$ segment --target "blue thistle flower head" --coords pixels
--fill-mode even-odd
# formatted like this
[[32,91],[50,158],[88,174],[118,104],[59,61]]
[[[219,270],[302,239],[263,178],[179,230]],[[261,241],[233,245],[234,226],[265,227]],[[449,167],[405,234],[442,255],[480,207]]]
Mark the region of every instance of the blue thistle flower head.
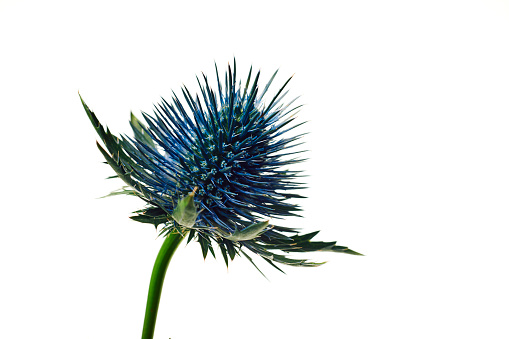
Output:
[[300,152],[294,150],[303,134],[291,135],[287,133],[299,125],[294,123],[295,112],[300,106],[292,106],[295,99],[286,104],[281,102],[288,92],[285,89],[291,78],[286,81],[273,97],[265,100],[265,96],[277,72],[277,70],[260,92],[259,83],[260,72],[253,76],[251,67],[245,85],[237,81],[236,63],[232,69],[229,65],[222,84],[216,67],[216,91],[211,85],[207,77],[197,78],[200,91],[199,95],[192,96],[186,87],[182,88],[183,101],[174,93],[170,103],[164,99],[155,107],[153,116],[143,113],[145,124],[131,114],[131,125],[135,135],[117,137],[101,125],[95,115],[82,100],[83,106],[106,147],[97,144],[107,162],[128,186],[112,194],[134,194],[147,202],[147,207],[136,212],[132,219],[160,227],[160,234],[189,232],[188,241],[195,239],[200,243],[204,258],[209,251],[215,256],[212,243],[218,244],[226,264],[237,255],[242,254],[252,262],[245,249],[259,255],[276,268],[275,262],[299,266],[315,266],[321,264],[306,260],[289,258],[283,252],[333,251],[354,254],[358,253],[332,242],[310,241],[318,232],[299,235],[295,229],[271,224],[267,221],[296,215],[301,208],[290,199],[303,197],[295,192],[302,187],[297,181],[301,171],[289,170],[289,166],[305,160],[294,156]]

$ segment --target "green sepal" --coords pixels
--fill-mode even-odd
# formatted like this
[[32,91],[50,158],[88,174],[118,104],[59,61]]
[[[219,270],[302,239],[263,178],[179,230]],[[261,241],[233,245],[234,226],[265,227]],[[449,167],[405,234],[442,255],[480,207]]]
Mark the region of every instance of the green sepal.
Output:
[[261,222],[255,223],[241,230],[236,229],[233,234],[229,235],[224,237],[231,241],[246,241],[251,240],[256,238],[266,231],[269,224],[269,220]]
[[194,198],[196,187],[193,191],[179,201],[173,212],[171,216],[175,221],[178,224],[185,227],[191,227],[195,224],[197,217],[200,212],[198,211],[194,202]]

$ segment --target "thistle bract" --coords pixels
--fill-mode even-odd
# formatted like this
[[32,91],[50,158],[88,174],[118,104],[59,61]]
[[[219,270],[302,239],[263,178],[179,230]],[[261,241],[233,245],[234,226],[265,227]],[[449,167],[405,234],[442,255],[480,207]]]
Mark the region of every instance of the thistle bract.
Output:
[[184,85],[182,89],[183,102],[174,92],[171,102],[163,100],[155,106],[154,115],[143,113],[144,123],[131,114],[131,123],[134,133],[134,137],[122,136],[118,138],[102,126],[93,112],[82,102],[89,117],[106,147],[98,146],[108,163],[128,186],[111,194],[129,194],[139,196],[147,203],[147,207],[135,212],[134,220],[159,226],[161,234],[190,231],[188,241],[195,239],[200,243],[204,258],[209,251],[214,255],[213,242],[218,244],[226,264],[238,254],[243,254],[252,262],[245,249],[257,254],[274,266],[274,262],[300,266],[313,266],[321,264],[287,257],[284,252],[332,251],[353,254],[357,253],[333,242],[310,241],[318,232],[299,235],[295,229],[278,226],[271,221],[290,216],[296,216],[300,208],[290,199],[303,197],[295,192],[303,186],[296,181],[301,173],[288,167],[304,160],[298,157],[293,149],[303,134],[287,133],[301,124],[294,124],[296,107],[291,107],[295,99],[286,104],[280,103],[287,93],[285,89],[290,79],[269,100],[264,98],[277,72],[260,91],[259,82],[260,71],[255,76],[250,68],[245,85],[238,81],[235,63],[232,71],[229,66],[222,83],[216,68],[215,91],[205,75],[198,80],[200,94],[193,96]]

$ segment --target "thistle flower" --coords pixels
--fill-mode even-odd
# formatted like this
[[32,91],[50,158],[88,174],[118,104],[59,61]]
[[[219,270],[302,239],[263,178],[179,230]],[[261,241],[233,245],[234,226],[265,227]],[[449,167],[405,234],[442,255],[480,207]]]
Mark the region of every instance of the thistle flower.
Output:
[[194,239],[200,243],[204,259],[209,251],[215,256],[213,242],[217,243],[226,264],[236,256],[241,254],[254,264],[246,249],[258,255],[270,264],[280,270],[276,263],[298,266],[314,266],[322,264],[302,259],[289,258],[285,253],[296,252],[328,251],[354,254],[358,253],[332,242],[311,241],[318,231],[301,235],[294,229],[277,225],[277,220],[289,216],[297,216],[300,209],[293,199],[303,197],[296,192],[304,187],[298,180],[302,172],[287,168],[304,160],[294,156],[300,152],[294,150],[303,134],[295,135],[288,133],[301,124],[294,123],[296,110],[301,106],[291,107],[296,98],[285,105],[280,102],[289,91],[285,91],[290,77],[271,99],[263,100],[277,72],[277,70],[260,92],[259,72],[253,77],[251,67],[245,85],[238,83],[235,62],[232,69],[229,65],[222,84],[216,67],[217,90],[213,89],[205,75],[198,80],[200,94],[193,97],[186,87],[182,87],[183,103],[174,92],[170,103],[164,99],[154,107],[154,116],[143,113],[145,124],[131,114],[131,125],[135,136],[117,137],[102,126],[96,116],[82,100],[83,106],[105,146],[97,145],[107,162],[127,185],[111,195],[125,194],[138,196],[148,204],[131,217],[135,221],[153,224],[163,236],[175,233],[184,235],[189,231],[188,242]]

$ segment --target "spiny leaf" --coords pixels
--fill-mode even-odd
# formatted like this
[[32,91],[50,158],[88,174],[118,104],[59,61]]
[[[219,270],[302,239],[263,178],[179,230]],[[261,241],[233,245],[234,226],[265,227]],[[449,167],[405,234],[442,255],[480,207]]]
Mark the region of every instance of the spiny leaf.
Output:
[[269,225],[269,221],[258,222],[260,223],[255,223],[241,230],[237,230],[232,234],[224,237],[227,239],[233,241],[245,241],[254,239],[266,231],[267,226]]
[[135,211],[138,215],[133,216],[129,217],[134,220],[142,223],[146,223],[153,224],[156,228],[160,224],[164,224],[170,221],[170,217],[167,212],[162,209],[158,207],[149,206],[146,209]]
[[281,268],[276,265],[270,260],[266,259],[268,258],[263,257],[262,258],[272,266],[282,273],[285,274],[286,274]]
[[195,229],[191,229],[188,236],[187,244],[191,243],[190,242],[194,237],[196,232]]
[[254,262],[249,255],[242,250],[241,251],[242,253],[250,262],[258,271],[258,272],[263,275],[262,276],[268,280],[268,279],[264,274],[257,266]]
[[120,189],[112,192],[107,195],[100,197],[101,198],[120,195],[129,195],[138,196],[138,193],[135,191],[127,188],[130,186],[124,186]]
[[130,175],[121,164],[114,160],[112,156],[111,157],[105,149],[97,142],[95,143],[105,158],[107,162],[114,170],[117,174],[119,178],[120,178],[127,184],[133,188],[137,191],[141,193],[142,197],[149,201],[153,201],[155,197],[138,183],[132,179]]
[[111,133],[108,128],[105,129],[99,121],[97,117],[94,113],[86,104],[82,99],[81,95],[79,95],[82,104],[90,120],[96,131],[110,153],[110,155],[116,162],[121,163],[125,166],[132,167],[139,170],[139,166],[134,163],[132,159],[125,154],[122,148],[122,144],[120,139]]
[[135,216],[130,216],[130,219],[134,220],[138,222],[152,224],[157,228],[158,225],[161,224],[168,222],[168,217],[153,217],[142,215],[137,215]]
[[221,253],[223,257],[227,268],[228,268],[228,257],[226,248],[224,243],[220,242],[218,244],[221,251]]
[[232,242],[228,240],[224,239],[224,242],[226,246],[228,254],[229,255],[232,262],[236,254],[236,251],[234,246]]
[[205,261],[210,245],[210,241],[204,237],[201,233],[198,233],[198,241],[200,244],[202,250],[202,254]]
[[130,124],[133,130],[136,139],[145,144],[155,149],[155,145],[147,130],[146,126],[139,121],[131,111],[131,116]]
[[334,246],[329,250],[335,252],[350,254],[353,255],[365,256],[364,255],[358,252],[352,250],[347,247],[341,246]]

